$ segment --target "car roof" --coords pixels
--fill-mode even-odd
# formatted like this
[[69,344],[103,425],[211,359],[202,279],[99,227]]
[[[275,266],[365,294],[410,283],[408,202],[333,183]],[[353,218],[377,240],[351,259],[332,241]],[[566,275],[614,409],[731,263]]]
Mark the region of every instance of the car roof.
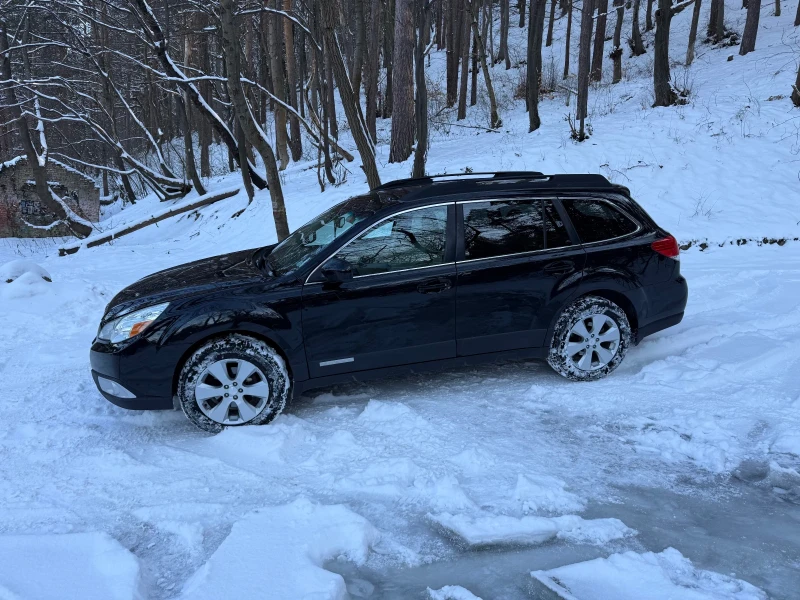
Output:
[[572,190],[579,191],[593,190],[604,191],[628,191],[622,186],[614,184],[601,174],[569,174],[547,175],[539,172],[527,171],[445,174],[397,180],[385,183],[372,191],[374,192],[405,191],[397,200],[401,202],[419,201],[446,195],[494,192],[499,190],[505,193],[512,192],[568,191]]

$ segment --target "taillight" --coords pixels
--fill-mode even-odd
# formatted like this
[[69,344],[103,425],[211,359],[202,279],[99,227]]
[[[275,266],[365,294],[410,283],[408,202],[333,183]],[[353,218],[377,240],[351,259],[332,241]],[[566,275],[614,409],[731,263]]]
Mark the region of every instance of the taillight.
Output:
[[671,235],[655,241],[651,245],[652,249],[662,255],[679,261],[680,249],[678,243],[674,236]]

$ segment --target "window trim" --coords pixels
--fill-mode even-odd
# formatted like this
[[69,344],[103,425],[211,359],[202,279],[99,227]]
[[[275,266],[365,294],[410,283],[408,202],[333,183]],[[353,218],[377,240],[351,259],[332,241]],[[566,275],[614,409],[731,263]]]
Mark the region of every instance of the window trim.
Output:
[[[579,240],[579,244],[584,247],[593,246],[623,239],[637,234],[645,229],[638,219],[634,218],[631,214],[607,198],[592,196],[584,196],[580,197],[572,196],[562,196],[559,199],[564,207],[564,211]],[[584,242],[581,237],[575,225],[564,204],[571,201],[588,201],[603,202],[630,220],[637,228],[633,231],[623,235],[592,242]]]
[[[442,206],[448,207],[456,203],[452,201],[425,205],[411,208],[396,212],[386,216],[374,222],[338,248],[334,252],[330,254],[316,266],[306,278],[304,285],[319,284],[325,283],[322,281],[309,281],[324,264],[349,245],[374,228],[385,221],[405,213]],[[452,261],[434,265],[427,265],[383,272],[360,275],[354,275],[353,279],[383,275],[428,268],[445,266],[456,264]],[[445,239],[445,256],[448,252],[448,226],[450,223],[450,213],[448,209],[446,220]]]
[[[519,197],[494,197],[456,201],[457,205],[482,202],[508,202],[515,201],[538,202],[550,201],[563,221],[571,242],[569,245],[541,249],[486,257],[468,259],[465,254],[464,231],[464,213],[463,208],[457,211],[456,220],[458,245],[456,252],[456,265],[461,264],[487,260],[515,257],[520,257],[553,251],[562,251],[566,249],[574,249],[582,247],[580,242],[575,242],[569,228],[573,223],[564,220],[564,216],[559,209],[559,196],[545,196]],[[544,242],[546,246],[546,231],[544,227],[544,215],[542,210]],[[464,259],[458,260],[459,255],[463,255]]]

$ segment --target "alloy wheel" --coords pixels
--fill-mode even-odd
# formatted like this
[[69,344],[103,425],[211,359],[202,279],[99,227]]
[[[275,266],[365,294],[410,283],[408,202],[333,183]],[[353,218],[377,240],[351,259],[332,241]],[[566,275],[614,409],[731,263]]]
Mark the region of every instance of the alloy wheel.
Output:
[[583,371],[594,371],[608,365],[613,359],[616,354],[620,344],[620,332],[616,322],[606,314],[597,314],[581,318],[570,329],[564,351],[565,356],[579,369]]
[[200,410],[209,418],[222,425],[241,425],[254,419],[264,408],[270,397],[270,387],[269,382],[261,370],[255,365],[243,359],[222,359],[211,364],[202,373],[195,388],[195,399]]

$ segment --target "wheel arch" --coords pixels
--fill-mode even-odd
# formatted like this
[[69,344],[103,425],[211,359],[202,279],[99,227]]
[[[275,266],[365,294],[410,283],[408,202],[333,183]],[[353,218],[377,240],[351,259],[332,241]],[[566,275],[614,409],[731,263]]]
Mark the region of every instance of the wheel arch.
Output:
[[285,364],[288,372],[290,383],[290,387],[289,398],[291,399],[294,386],[294,377],[292,365],[288,357],[288,353],[283,349],[277,340],[262,332],[246,329],[230,330],[218,332],[213,332],[193,342],[189,348],[182,354],[176,365],[172,378],[172,383],[171,388],[173,396],[177,394],[179,374],[188,360],[199,348],[214,340],[223,338],[236,334],[251,337],[267,344],[281,357]]

